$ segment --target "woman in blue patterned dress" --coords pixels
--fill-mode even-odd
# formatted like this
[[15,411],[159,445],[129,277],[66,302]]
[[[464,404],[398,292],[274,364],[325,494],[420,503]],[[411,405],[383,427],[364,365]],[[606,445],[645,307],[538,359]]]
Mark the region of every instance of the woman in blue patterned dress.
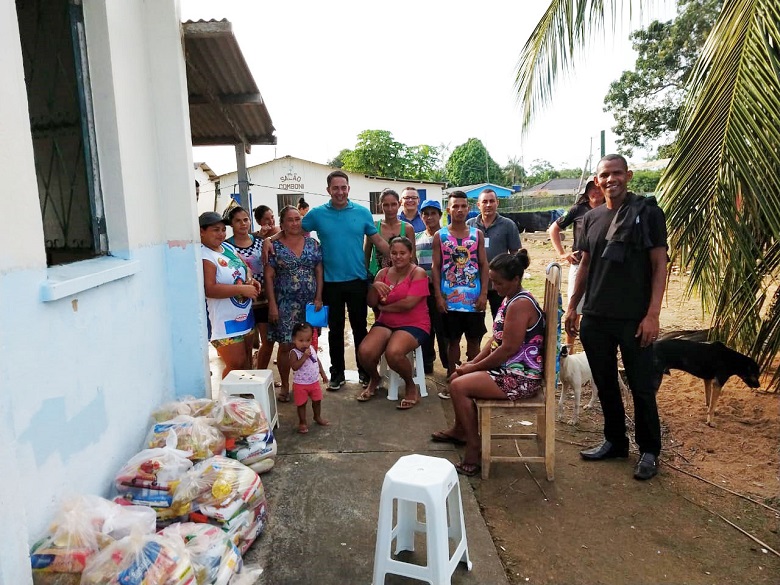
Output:
[[269,257],[265,270],[266,291],[269,303],[269,340],[278,342],[280,346],[277,358],[282,387],[278,396],[279,400],[285,402],[289,400],[289,353],[293,346],[292,333],[294,325],[305,321],[305,310],[307,303],[314,303],[316,310],[320,310],[322,306],[323,271],[320,244],[312,238],[304,235],[301,224],[301,215],[293,206],[287,206],[280,211],[282,235],[272,242],[273,252]]
[[522,287],[522,276],[530,263],[526,249],[521,249],[515,254],[502,254],[490,261],[489,272],[494,288],[504,299],[497,313],[493,327],[493,336],[474,359],[458,367],[450,379],[450,388],[455,414],[455,423],[452,428],[432,434],[432,441],[466,444],[464,459],[455,467],[459,473],[470,476],[480,472],[480,440],[478,432],[477,410],[473,399],[514,400],[533,397],[542,387],[544,313],[535,298]]

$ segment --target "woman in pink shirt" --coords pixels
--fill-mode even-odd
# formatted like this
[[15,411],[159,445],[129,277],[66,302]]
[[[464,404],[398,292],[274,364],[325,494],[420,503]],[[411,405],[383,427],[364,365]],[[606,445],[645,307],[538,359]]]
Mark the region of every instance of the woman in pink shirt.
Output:
[[429,293],[426,271],[412,263],[414,246],[408,238],[399,236],[390,240],[390,255],[392,266],[379,271],[368,293],[367,301],[370,306],[379,309],[379,317],[359,347],[358,356],[361,365],[370,376],[370,384],[356,399],[364,403],[372,398],[381,380],[376,367],[383,353],[389,367],[400,375],[406,386],[405,395],[397,408],[404,411],[415,406],[419,399],[417,387],[413,380],[412,366],[406,356],[426,340],[430,332],[430,320],[426,300]]

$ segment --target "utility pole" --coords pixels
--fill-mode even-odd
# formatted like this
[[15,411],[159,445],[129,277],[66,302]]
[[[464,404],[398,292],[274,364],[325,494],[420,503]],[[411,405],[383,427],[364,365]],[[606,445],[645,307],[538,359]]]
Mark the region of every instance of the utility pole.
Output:
[[602,130],[600,134],[600,146],[601,158],[602,158],[606,155],[605,146],[605,130]]

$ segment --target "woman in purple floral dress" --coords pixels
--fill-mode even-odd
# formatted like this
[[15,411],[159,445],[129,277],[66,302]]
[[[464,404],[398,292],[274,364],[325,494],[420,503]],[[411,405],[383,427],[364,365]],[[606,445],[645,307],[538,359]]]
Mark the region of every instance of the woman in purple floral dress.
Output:
[[530,263],[527,251],[522,249],[515,254],[501,254],[490,262],[490,278],[496,291],[504,298],[495,318],[492,338],[474,359],[459,366],[450,378],[450,392],[455,413],[455,423],[452,428],[432,434],[432,441],[466,444],[464,458],[456,467],[459,473],[470,476],[480,472],[480,441],[478,430],[477,409],[473,399],[514,400],[533,397],[542,388],[543,340],[545,325],[544,313],[533,296],[522,288],[522,276]]
[[311,237],[305,236],[302,229],[300,213],[293,206],[287,206],[280,211],[281,236],[272,242],[273,252],[270,256],[265,271],[266,292],[269,304],[269,340],[278,342],[281,346],[277,355],[278,367],[282,386],[277,399],[285,402],[289,400],[289,353],[292,347],[292,331],[295,324],[305,321],[305,311],[307,303],[313,303],[317,311],[321,310],[323,279],[322,255],[319,243]]

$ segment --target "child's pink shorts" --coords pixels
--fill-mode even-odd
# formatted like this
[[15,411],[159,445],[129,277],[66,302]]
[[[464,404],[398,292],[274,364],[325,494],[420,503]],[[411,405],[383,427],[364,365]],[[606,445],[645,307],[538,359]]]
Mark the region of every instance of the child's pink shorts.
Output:
[[293,383],[293,395],[295,406],[302,406],[306,404],[310,395],[312,401],[321,401],[323,396],[321,384],[317,382],[309,384],[303,384]]

